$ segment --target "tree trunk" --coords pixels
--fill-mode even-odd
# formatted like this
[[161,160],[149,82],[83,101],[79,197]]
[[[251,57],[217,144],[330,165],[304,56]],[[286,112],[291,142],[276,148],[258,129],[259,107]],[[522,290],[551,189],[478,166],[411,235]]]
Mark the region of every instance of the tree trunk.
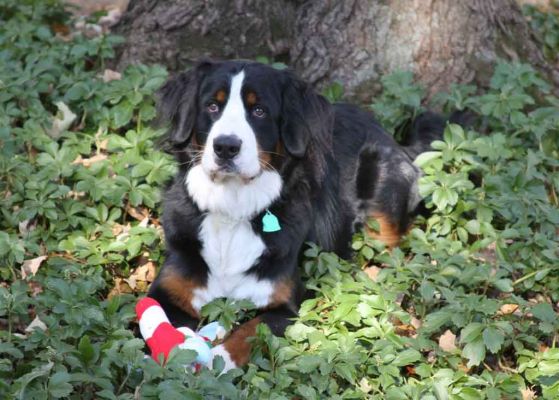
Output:
[[446,89],[452,82],[486,85],[498,58],[528,62],[537,68],[555,85],[559,85],[559,72],[546,62],[518,5],[514,0],[470,0],[466,1],[444,0],[346,0],[342,1],[326,0],[131,0],[128,9],[116,30],[126,38],[126,43],[121,49],[117,59],[119,68],[134,62],[160,62],[173,71],[182,69],[200,57],[253,59],[259,55],[285,62],[295,68],[300,75],[320,89],[336,80],[342,82],[348,95],[356,100],[366,102],[379,90],[379,77],[398,69],[411,70],[430,94]]
[[242,0],[131,0],[120,22],[114,29],[115,33],[123,35],[127,41],[118,54],[118,66],[123,67],[131,63],[141,62],[145,63],[157,62],[166,66],[172,71],[183,69],[201,57],[226,58],[242,58],[253,59],[258,56],[282,57],[288,54],[294,23],[296,19],[296,6],[292,1]]

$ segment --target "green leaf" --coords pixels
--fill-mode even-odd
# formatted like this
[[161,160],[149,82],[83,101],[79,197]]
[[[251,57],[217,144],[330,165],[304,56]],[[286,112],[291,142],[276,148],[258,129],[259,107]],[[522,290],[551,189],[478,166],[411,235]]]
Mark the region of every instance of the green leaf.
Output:
[[114,123],[114,128],[119,128],[124,126],[130,122],[132,118],[134,109],[131,103],[127,101],[123,101],[123,102],[113,108],[112,111]]
[[464,346],[463,351],[462,349],[462,354],[464,358],[468,359],[467,367],[478,366],[485,358],[486,353],[485,346],[483,340],[480,338],[476,340],[471,342],[470,342]]
[[70,375],[66,372],[57,372],[50,377],[48,384],[48,390],[50,395],[54,398],[63,398],[69,396],[73,390],[73,386],[69,383],[70,379]]
[[512,292],[514,289],[512,281],[509,279],[499,279],[494,282],[495,287],[499,289],[500,291],[508,293]]
[[374,253],[373,249],[367,246],[363,246],[361,250],[361,253],[365,259],[370,260],[374,257]]
[[25,392],[28,385],[34,380],[41,377],[48,376],[54,365],[53,361],[35,368],[30,372],[24,375],[17,379],[17,383],[19,387],[17,392],[18,398],[23,399],[25,398]]
[[468,232],[472,234],[476,234],[476,235],[480,233],[480,225],[479,221],[475,220],[471,220],[466,223],[465,228]]
[[94,349],[91,343],[90,339],[88,335],[84,335],[80,340],[78,344],[78,349],[80,353],[82,361],[86,364],[93,360],[95,353]]
[[148,175],[154,166],[152,161],[146,160],[148,161],[144,161],[137,165],[132,169],[131,176],[134,177],[139,177]]
[[428,151],[422,153],[418,155],[414,161],[414,165],[415,164],[421,168],[423,168],[428,165],[429,165],[432,160],[440,158],[442,153],[439,151]]
[[441,311],[436,311],[429,314],[426,316],[422,329],[429,333],[433,332],[437,330],[444,325],[450,321],[453,315],[452,311],[448,310],[439,310]]
[[496,354],[501,348],[505,340],[504,333],[493,327],[487,327],[483,332],[483,341],[488,350],[492,353]]
[[308,373],[314,370],[319,366],[322,361],[321,357],[320,357],[316,355],[303,355],[298,359],[297,364],[297,365],[301,372],[306,373]]
[[65,95],[65,101],[74,101],[85,98],[88,92],[88,90],[83,83],[79,83],[74,84],[70,89],[69,88]]
[[476,341],[480,339],[484,325],[480,323],[475,322],[469,324],[464,328],[462,330],[460,336],[460,343],[467,343],[471,342]]
[[316,392],[317,391],[310,386],[302,384],[301,384],[297,386],[297,391],[304,399],[313,400],[318,398]]
[[392,361],[392,365],[400,367],[412,364],[421,359],[421,353],[414,349],[407,349],[397,354],[396,358]]
[[558,315],[555,312],[550,304],[546,303],[541,303],[534,306],[531,310],[533,315],[540,320],[545,322],[552,323],[557,323],[558,319]]
[[537,281],[539,281],[546,277],[551,271],[551,268],[546,268],[537,272],[534,278]]
[[344,88],[340,82],[333,82],[333,83],[326,87],[327,88],[323,91],[323,95],[331,102],[336,102],[341,100],[343,96],[344,92]]

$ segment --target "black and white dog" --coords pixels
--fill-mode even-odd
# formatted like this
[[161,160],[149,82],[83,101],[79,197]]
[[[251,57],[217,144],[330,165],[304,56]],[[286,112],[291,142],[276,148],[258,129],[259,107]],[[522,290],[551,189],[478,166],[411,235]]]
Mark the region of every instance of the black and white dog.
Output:
[[216,298],[249,299],[262,311],[256,318],[242,325],[212,351],[225,359],[227,369],[247,363],[251,352],[247,337],[253,336],[258,323],[266,323],[275,335],[282,335],[291,318],[296,316],[303,292],[298,270],[305,241],[311,241],[344,257],[349,256],[351,235],[370,217],[376,218],[380,226],[380,232],[368,232],[391,247],[397,245],[420,201],[417,191],[417,182],[420,172],[412,163],[412,157],[427,147],[430,141],[441,134],[445,121],[430,113],[414,123],[408,147],[402,147],[393,140],[370,114],[348,104],[332,104],[289,71],[281,71],[258,63],[242,61],[202,62],[168,82],[161,90],[161,108],[171,127],[168,138],[179,163],[179,172],[165,195],[163,223],[167,244],[167,259],[148,294],[159,301],[175,326],[196,326],[201,307]]

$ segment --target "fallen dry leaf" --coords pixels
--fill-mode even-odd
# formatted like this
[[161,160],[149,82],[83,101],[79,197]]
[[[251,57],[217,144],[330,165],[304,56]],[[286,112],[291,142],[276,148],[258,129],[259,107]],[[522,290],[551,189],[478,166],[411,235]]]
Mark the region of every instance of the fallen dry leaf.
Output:
[[115,25],[119,22],[122,17],[122,12],[118,9],[110,9],[107,14],[107,15],[100,18],[98,23],[102,26],[107,27],[111,27]]
[[116,240],[119,241],[125,241],[125,239],[129,236],[129,232],[131,228],[130,222],[129,224],[128,222],[125,226],[118,224],[123,229],[118,233],[116,235]]
[[411,325],[406,324],[403,324],[395,326],[395,332],[397,335],[410,337],[416,334],[416,329]]
[[468,374],[470,372],[470,368],[466,365],[462,363],[459,363],[457,367],[458,370],[464,372],[466,374]]
[[439,346],[443,351],[450,352],[456,350],[457,348],[455,343],[456,337],[450,330],[447,330],[440,336],[439,341]]
[[98,151],[107,150],[109,139],[102,139],[104,140],[97,141],[96,144]]
[[105,10],[106,11],[114,9],[124,12],[126,10],[129,0],[94,0],[96,1],[88,0],[67,0],[66,3],[72,4],[72,7],[69,7],[69,11],[73,12],[76,15],[83,15],[87,16],[93,13]]
[[121,79],[121,75],[119,72],[108,69],[105,69],[104,73],[103,74],[103,78],[102,78],[105,83],[115,80],[119,80]]
[[395,301],[395,302],[398,306],[402,306],[402,303],[406,296],[406,294],[404,293],[399,293],[396,298]]
[[517,310],[518,310],[519,306],[518,304],[504,304],[500,309],[500,313],[504,315],[512,314],[513,313]]
[[364,376],[359,382],[359,386],[360,390],[364,393],[368,393],[374,388]]
[[94,38],[103,35],[103,28],[100,24],[89,23],[84,20],[80,20],[74,24],[74,28],[79,31],[88,38]]
[[28,287],[30,288],[32,297],[36,297],[39,294],[43,292],[43,288],[41,284],[37,282],[33,281],[29,281],[31,282],[28,282]]
[[138,292],[146,292],[150,283],[154,281],[157,273],[156,266],[153,262],[149,261],[135,269],[129,277],[124,279],[116,278],[115,281],[116,294]]
[[51,24],[51,28],[55,33],[56,34],[63,37],[68,36],[70,33],[70,27],[67,25],[55,22]]
[[538,351],[543,353],[544,352],[548,350],[550,348],[544,343],[540,343],[538,346]]
[[536,395],[536,393],[529,388],[525,388],[527,389],[521,389],[522,400],[533,400],[537,398]]
[[407,374],[410,375],[417,375],[416,372],[415,367],[410,365],[409,365],[405,367],[406,369]]
[[112,290],[109,292],[108,297],[110,299],[115,296],[120,295],[126,293],[133,293],[133,290],[125,280],[121,278],[115,278],[114,282],[115,284]]
[[85,196],[86,193],[84,192],[78,192],[71,190],[68,193],[68,197],[77,200],[82,197]]
[[129,277],[124,279],[124,283],[125,281],[131,289],[132,291],[136,290],[137,286],[137,280],[135,276],[131,276]]
[[127,236],[130,229],[131,229],[131,225],[129,223],[125,225],[122,225],[118,223],[114,223],[112,227],[112,231],[113,235],[117,237],[119,241],[120,239],[119,235]]
[[32,322],[25,328],[25,332],[29,333],[36,329],[46,330],[48,328],[47,327],[44,322],[40,320],[38,316],[36,316]]
[[414,317],[412,317],[410,323],[415,329],[419,329],[422,325],[422,322],[418,319]]
[[363,271],[372,279],[370,280],[376,281],[376,279],[381,269],[375,266],[372,266],[367,268]]
[[41,265],[43,261],[47,259],[47,256],[40,256],[33,259],[27,260],[24,261],[22,265],[21,270],[22,278],[25,279],[29,276],[34,276],[38,270]]
[[149,212],[147,208],[136,207],[128,206],[127,204],[126,210],[128,214],[137,220],[140,221],[144,220],[147,217],[149,217]]
[[430,351],[427,356],[427,362],[431,364],[434,364],[436,362],[437,358],[436,352],[434,351]]
[[25,236],[26,235],[35,230],[35,229],[37,225],[37,220],[35,219],[28,219],[23,221],[18,224],[20,234]]
[[93,164],[97,162],[102,161],[107,159],[107,155],[103,154],[97,154],[89,158],[82,158],[80,154],[72,163],[73,164],[79,164],[83,165],[87,168],[88,168]]
[[149,282],[149,283],[153,282],[156,276],[157,271],[156,270],[156,266],[153,262],[149,261],[136,269],[130,276],[130,278],[134,277],[133,278],[138,281]]
[[58,107],[58,113],[53,119],[51,127],[46,129],[46,132],[51,138],[56,139],[61,135],[61,133],[69,129],[71,125],[77,117],[77,115],[73,113],[65,103],[60,101],[54,104]]

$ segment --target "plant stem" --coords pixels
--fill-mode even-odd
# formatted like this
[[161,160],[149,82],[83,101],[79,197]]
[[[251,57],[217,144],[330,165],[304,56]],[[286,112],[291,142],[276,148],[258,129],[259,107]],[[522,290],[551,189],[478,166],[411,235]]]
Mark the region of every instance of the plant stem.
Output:
[[534,276],[538,273],[538,271],[534,271],[518,279],[511,284],[514,286],[515,286]]
[[121,384],[120,384],[118,389],[116,393],[118,395],[120,394],[125,384],[128,380],[130,376],[131,368],[132,367],[128,366],[127,371],[127,373]]
[[7,342],[11,344],[12,334],[13,325],[12,320],[12,300],[11,296],[8,300],[7,317],[8,315],[8,337]]

